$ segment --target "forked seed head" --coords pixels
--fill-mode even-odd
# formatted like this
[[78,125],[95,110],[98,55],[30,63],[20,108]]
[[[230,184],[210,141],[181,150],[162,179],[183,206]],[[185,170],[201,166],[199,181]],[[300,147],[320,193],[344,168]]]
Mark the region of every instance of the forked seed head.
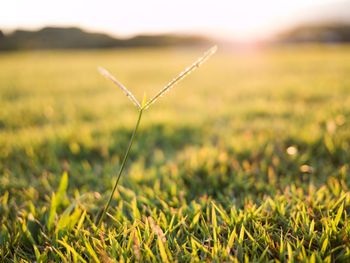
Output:
[[149,101],[145,102],[145,96],[141,106],[139,102],[131,92],[112,75],[105,69],[99,66],[98,69],[102,75],[109,79],[120,88],[133,103],[141,110],[147,109],[151,105],[154,103],[177,83],[188,75],[197,68],[201,66],[207,59],[217,51],[217,46],[213,46],[192,64],[183,71],[166,85],[152,98]]

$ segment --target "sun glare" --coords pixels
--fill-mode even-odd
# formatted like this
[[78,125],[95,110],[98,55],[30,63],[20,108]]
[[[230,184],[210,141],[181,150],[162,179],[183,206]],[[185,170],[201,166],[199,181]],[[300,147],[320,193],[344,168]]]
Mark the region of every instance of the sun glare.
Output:
[[171,3],[158,0],[140,1],[135,0],[120,2],[107,0],[101,1],[72,1],[64,0],[55,2],[40,0],[30,2],[15,0],[3,3],[0,12],[0,21],[1,29],[28,28],[37,28],[49,25],[54,26],[78,26],[86,29],[105,32],[119,36],[128,36],[143,33],[163,33],[167,32],[198,33],[215,36],[223,36],[227,38],[242,40],[266,37],[282,27],[298,22],[309,8],[332,2],[331,0],[322,0],[318,1],[306,0],[284,1],[273,0],[261,1],[254,0],[242,1],[189,1],[180,0]]

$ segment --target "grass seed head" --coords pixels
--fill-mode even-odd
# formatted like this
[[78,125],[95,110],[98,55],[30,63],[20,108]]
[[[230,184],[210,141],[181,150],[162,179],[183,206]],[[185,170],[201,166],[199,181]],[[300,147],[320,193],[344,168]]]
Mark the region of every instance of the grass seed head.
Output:
[[126,95],[135,105],[136,106],[140,109],[141,109],[141,105],[140,104],[133,94],[122,84],[112,75],[105,69],[101,67],[98,67],[99,72],[104,76],[109,79],[121,89]]
[[141,110],[149,108],[149,106],[156,102],[157,100],[167,92],[180,81],[196,69],[200,67],[207,59],[217,51],[217,46],[214,46],[208,50],[199,58],[192,64],[183,71],[177,76],[174,78],[166,85],[152,98],[146,102],[145,95],[142,103],[140,103],[130,91],[112,75],[105,69],[99,66],[98,69],[102,75],[109,79],[120,88],[133,103]]
[[207,59],[217,51],[217,46],[214,46],[207,51],[191,65],[188,67],[177,76],[174,78],[166,85],[161,89],[159,93],[156,94],[153,98],[148,101],[144,107],[146,109],[151,105],[154,103],[162,96],[167,92],[180,81],[196,69],[200,67]]

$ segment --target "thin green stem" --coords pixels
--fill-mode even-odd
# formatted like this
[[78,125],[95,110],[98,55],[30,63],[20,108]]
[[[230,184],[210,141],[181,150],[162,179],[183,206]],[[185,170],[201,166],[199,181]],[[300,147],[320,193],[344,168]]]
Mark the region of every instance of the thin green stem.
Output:
[[99,228],[107,212],[115,192],[122,173],[126,164],[129,154],[131,148],[136,134],[139,126],[143,111],[143,107],[139,110],[139,114],[137,122],[130,139],[128,147],[121,165],[120,169],[118,173],[117,179],[115,183],[114,187],[107,202],[101,215],[98,221],[97,227]]

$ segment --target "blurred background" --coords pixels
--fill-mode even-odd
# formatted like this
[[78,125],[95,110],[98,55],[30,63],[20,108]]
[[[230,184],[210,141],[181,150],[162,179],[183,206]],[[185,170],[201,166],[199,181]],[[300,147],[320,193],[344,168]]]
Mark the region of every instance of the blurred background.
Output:
[[214,4],[210,1],[189,1],[180,0],[173,4],[158,0],[153,0],[145,2],[129,1],[121,3],[113,1],[49,1],[39,0],[28,2],[14,0],[3,4],[0,13],[0,50],[41,49],[64,48],[110,48],[144,46],[164,46],[201,44],[212,41],[229,45],[239,44],[252,45],[271,43],[319,42],[336,43],[349,41],[350,1],[338,0],[297,0],[292,2],[272,0],[262,2],[252,0],[243,2],[237,1],[218,1]]

